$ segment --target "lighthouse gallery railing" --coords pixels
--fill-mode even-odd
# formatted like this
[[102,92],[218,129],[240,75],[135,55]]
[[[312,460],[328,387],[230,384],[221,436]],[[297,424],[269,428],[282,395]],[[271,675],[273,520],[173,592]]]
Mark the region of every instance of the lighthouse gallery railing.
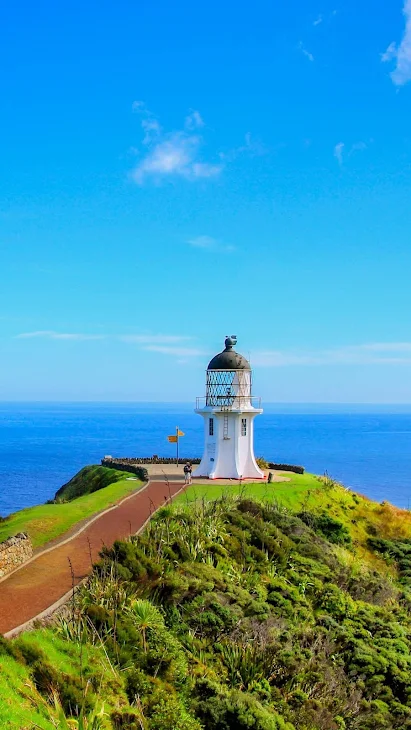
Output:
[[206,407],[210,407],[226,411],[235,410],[240,410],[252,407],[252,408],[259,409],[261,408],[261,397],[253,396],[245,396],[241,395],[237,396],[233,395],[209,395],[211,396],[199,397],[196,398],[196,410],[201,410]]

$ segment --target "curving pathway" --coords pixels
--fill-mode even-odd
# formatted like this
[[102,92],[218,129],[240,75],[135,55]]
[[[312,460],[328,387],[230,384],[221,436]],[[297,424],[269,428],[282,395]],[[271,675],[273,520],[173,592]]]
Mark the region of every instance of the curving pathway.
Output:
[[98,560],[99,553],[103,545],[111,547],[115,540],[123,539],[141,529],[154,511],[185,487],[181,482],[170,482],[169,488],[164,482],[153,481],[112,508],[98,516],[67,540],[63,540],[53,547],[43,551],[0,582],[0,634],[10,635],[22,629],[23,625],[37,617],[51,613],[72,589],[72,577],[70,563],[74,574],[74,582],[77,586],[90,573],[92,564]]

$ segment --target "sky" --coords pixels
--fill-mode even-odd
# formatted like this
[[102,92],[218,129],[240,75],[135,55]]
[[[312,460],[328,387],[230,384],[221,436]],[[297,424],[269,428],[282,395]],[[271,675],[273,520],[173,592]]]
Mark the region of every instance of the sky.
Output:
[[234,2],[138,1],[62,2],[17,0],[0,8],[1,111],[0,166],[0,400],[191,401],[204,394],[204,370],[229,333],[238,335],[238,351],[251,358],[256,394],[271,402],[368,403],[411,403],[411,0],[315,0]]

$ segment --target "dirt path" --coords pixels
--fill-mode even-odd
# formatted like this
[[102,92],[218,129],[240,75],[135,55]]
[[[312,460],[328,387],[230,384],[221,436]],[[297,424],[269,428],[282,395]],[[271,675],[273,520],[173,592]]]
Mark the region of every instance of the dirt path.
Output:
[[[164,482],[154,481],[141,491],[137,492],[117,507],[98,518],[67,542],[39,555],[32,562],[23,566],[0,583],[0,634],[4,634],[37,616],[62,598],[73,587],[69,559],[72,565],[76,585],[90,573],[92,562],[97,562],[102,545],[111,546],[115,540],[124,538],[140,529],[150,516],[152,511],[162,505],[169,496],[169,490]],[[182,482],[170,482],[170,492],[172,496],[183,488]]]

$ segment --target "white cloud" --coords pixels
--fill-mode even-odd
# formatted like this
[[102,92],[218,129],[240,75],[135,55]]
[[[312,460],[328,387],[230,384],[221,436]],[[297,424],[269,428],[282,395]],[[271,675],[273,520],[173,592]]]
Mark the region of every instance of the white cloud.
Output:
[[339,142],[334,148],[334,155],[336,158],[339,164],[342,165],[343,163],[343,153],[345,145],[343,142]]
[[400,343],[368,343],[325,350],[319,350],[303,352],[288,351],[262,351],[254,353],[252,359],[252,364],[261,367],[280,367],[296,365],[302,366],[307,365],[315,366],[344,364],[349,365],[385,365],[390,364],[411,365],[411,343],[404,342]]
[[157,180],[174,177],[182,177],[189,180],[214,177],[222,171],[222,165],[206,163],[198,161],[198,157],[202,143],[201,137],[180,132],[170,134],[154,145],[146,156],[137,166],[133,172],[133,179],[141,185],[147,178],[151,177]]
[[206,235],[201,235],[188,240],[188,244],[195,248],[197,248],[214,252],[220,252],[229,253],[234,251],[235,247],[232,245],[223,244],[218,240],[210,236]]
[[402,86],[411,80],[411,0],[405,0],[403,11],[405,18],[405,28],[402,40],[399,46],[394,42],[390,44],[385,52],[381,56],[382,62],[390,62],[395,60],[396,66],[394,70],[390,73],[393,83],[397,86]]
[[323,16],[320,14],[317,18],[313,23],[314,26],[316,26],[320,25],[323,21]]
[[18,339],[39,338],[43,338],[57,340],[76,340],[80,341],[91,340],[100,340],[105,338],[105,335],[98,335],[74,333],[61,333],[54,331],[50,331],[47,330],[43,331],[37,331],[19,334],[14,337]]
[[299,48],[302,53],[310,62],[314,62],[315,59],[314,58],[313,54],[307,50],[302,42],[299,43]]
[[139,184],[143,184],[146,180],[151,179],[158,181],[180,177],[189,180],[195,180],[215,177],[220,174],[223,168],[222,162],[216,163],[201,161],[201,150],[204,144],[204,138],[194,131],[205,125],[198,111],[193,111],[186,117],[184,129],[166,133],[162,129],[158,121],[142,102],[133,102],[133,108],[142,118],[141,125],[144,132],[143,143],[147,150],[132,172],[132,178]]

